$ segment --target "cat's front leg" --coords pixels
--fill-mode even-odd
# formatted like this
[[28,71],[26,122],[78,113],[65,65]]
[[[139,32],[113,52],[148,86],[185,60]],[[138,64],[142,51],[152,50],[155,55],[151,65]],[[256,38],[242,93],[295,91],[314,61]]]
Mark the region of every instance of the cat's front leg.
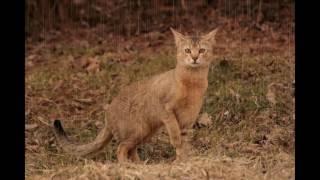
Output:
[[187,129],[182,129],[181,132],[181,144],[182,142],[181,148],[177,149],[177,157],[175,161],[176,162],[178,162],[186,159],[190,156],[192,152],[191,143],[190,144],[191,139],[191,135],[192,131]]
[[182,144],[184,150],[185,148],[186,153],[184,153],[188,156],[191,155],[192,148],[191,144],[192,138],[192,133],[193,133],[192,129],[183,129],[181,130]]
[[184,154],[183,147],[182,149],[182,144],[181,131],[177,120],[173,112],[169,112],[167,116],[164,118],[162,120],[168,132],[170,140],[170,143],[175,147],[176,151],[176,159],[181,159]]

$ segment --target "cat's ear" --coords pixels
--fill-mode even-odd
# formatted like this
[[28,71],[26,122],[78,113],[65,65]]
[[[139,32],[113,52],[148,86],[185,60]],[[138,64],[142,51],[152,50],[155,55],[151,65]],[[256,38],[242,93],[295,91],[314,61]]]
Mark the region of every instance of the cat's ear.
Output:
[[174,36],[175,42],[177,46],[183,41],[185,40],[185,39],[184,35],[178,32],[172,28],[170,26],[170,29],[172,32]]
[[203,39],[208,41],[214,44],[216,41],[216,37],[215,39],[216,35],[217,31],[218,33],[219,28],[217,28],[213,30],[207,34],[202,37]]

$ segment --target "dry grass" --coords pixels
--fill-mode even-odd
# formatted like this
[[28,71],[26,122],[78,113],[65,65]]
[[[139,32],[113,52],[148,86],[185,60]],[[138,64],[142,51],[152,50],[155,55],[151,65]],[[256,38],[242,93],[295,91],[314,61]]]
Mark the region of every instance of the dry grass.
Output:
[[209,156],[201,157],[193,157],[186,161],[174,164],[167,164],[163,163],[159,164],[152,164],[148,165],[125,163],[127,164],[109,163],[98,163],[90,160],[81,166],[68,166],[64,168],[59,168],[54,171],[45,173],[41,176],[33,176],[29,178],[34,180],[47,179],[51,179],[55,180],[62,179],[127,179],[228,179],[232,180],[247,179],[293,179],[294,175],[294,170],[291,157],[280,154],[276,157],[283,161],[276,166],[264,171],[261,171],[259,160],[251,160],[243,158],[237,158],[233,159],[225,156],[223,157],[213,157]]
[[[140,157],[146,162],[142,165],[128,164],[116,164],[115,154],[116,141],[112,141],[106,148],[104,152],[88,159],[72,157],[65,154],[58,148],[51,130],[51,121],[55,118],[63,119],[67,130],[72,138],[80,142],[85,142],[93,139],[98,131],[103,125],[104,114],[103,107],[111,101],[121,87],[132,82],[167,70],[174,67],[174,52],[171,37],[168,32],[160,45],[147,45],[145,36],[132,38],[114,47],[114,38],[107,39],[98,44],[96,36],[87,41],[72,41],[62,40],[42,45],[29,44],[26,71],[26,179],[172,179],[294,179],[294,102],[293,89],[291,85],[294,79],[294,41],[289,38],[283,42],[257,43],[256,39],[245,42],[239,40],[237,36],[239,32],[226,30],[221,32],[217,57],[209,73],[209,87],[202,112],[211,116],[210,123],[206,126],[197,123],[191,134],[192,156],[187,161],[176,164],[171,164],[174,154],[174,150],[170,144],[166,132],[161,130],[150,142],[138,148]],[[85,64],[88,59],[93,59],[98,65]]]

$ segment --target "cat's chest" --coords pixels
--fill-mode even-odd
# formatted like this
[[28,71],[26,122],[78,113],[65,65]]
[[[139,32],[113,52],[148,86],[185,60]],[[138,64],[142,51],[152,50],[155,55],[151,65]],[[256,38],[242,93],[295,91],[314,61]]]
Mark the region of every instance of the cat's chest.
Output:
[[190,109],[195,108],[201,105],[203,97],[204,92],[194,91],[187,91],[189,92],[184,92],[181,96],[177,98],[177,108],[184,109]]
[[201,109],[205,90],[201,89],[202,90],[196,89],[198,90],[190,90],[181,95],[180,98],[177,99],[175,109],[175,113],[181,127],[182,128],[190,126],[195,122]]
[[177,105],[181,107],[188,108],[195,106],[199,106],[202,102],[202,100],[206,91],[207,87],[205,83],[202,84],[204,85],[193,86],[189,87],[185,86],[180,86],[182,87],[178,88],[177,95]]

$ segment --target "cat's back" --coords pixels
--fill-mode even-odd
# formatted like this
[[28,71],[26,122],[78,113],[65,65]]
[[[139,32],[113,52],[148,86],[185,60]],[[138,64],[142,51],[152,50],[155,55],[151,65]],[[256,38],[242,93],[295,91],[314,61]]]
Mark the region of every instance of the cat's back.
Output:
[[117,96],[113,99],[110,105],[108,106],[107,111],[108,116],[107,120],[112,124],[114,124],[110,126],[116,126],[121,119],[121,122],[125,121],[128,123],[134,124],[136,119],[147,119],[155,114],[160,114],[162,109],[161,103],[162,99],[168,99],[167,94],[171,91],[167,88],[170,87],[170,78],[172,81],[173,70],[171,70],[166,72],[155,75],[151,77],[140,80],[122,88],[119,92]]
[[130,101],[137,100],[141,101],[146,100],[150,98],[156,97],[156,94],[163,94],[161,93],[166,92],[170,89],[168,89],[172,84],[173,77],[174,73],[173,69],[150,77],[148,77],[132,83],[126,86],[121,89],[120,90],[117,96],[113,99],[112,104],[116,103],[117,104],[121,102],[122,103],[126,102],[129,103]]

